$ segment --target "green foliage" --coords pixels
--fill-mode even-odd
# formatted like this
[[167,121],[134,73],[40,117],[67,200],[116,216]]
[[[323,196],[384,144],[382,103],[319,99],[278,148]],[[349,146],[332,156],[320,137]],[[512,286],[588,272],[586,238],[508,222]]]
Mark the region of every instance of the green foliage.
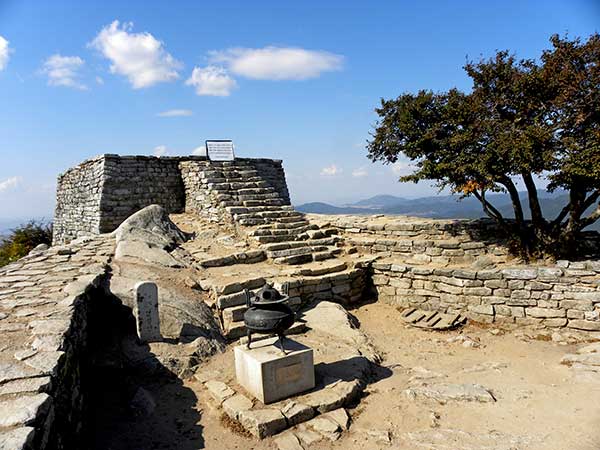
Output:
[[[467,63],[464,68],[474,83],[470,94],[454,90],[438,93],[423,90],[415,94],[404,94],[395,99],[383,100],[376,110],[379,120],[368,146],[368,155],[371,160],[393,163],[402,155],[412,160],[416,169],[412,174],[401,177],[399,181],[435,180],[440,187],[446,187],[465,196],[473,195],[480,201],[486,214],[499,222],[510,233],[519,237],[521,250],[527,255],[551,252],[564,254],[574,249],[573,243],[582,229],[600,218],[600,207],[584,218],[584,212],[600,198],[600,35],[594,33],[586,42],[551,36],[552,48],[543,52],[540,60],[519,60],[507,51],[499,51],[494,58]],[[561,188],[570,192],[570,201],[560,215],[552,220],[543,217],[538,198],[534,177],[547,177],[550,190]],[[505,191],[511,195],[516,221],[507,221],[486,198],[486,192]],[[515,182],[520,178],[527,189],[532,218],[530,223],[523,221],[523,210]]]
[[12,230],[9,236],[0,240],[0,267],[8,264],[21,258],[26,255],[35,247],[40,244],[44,244],[51,245],[52,239],[52,225],[32,220],[26,224],[20,226]]

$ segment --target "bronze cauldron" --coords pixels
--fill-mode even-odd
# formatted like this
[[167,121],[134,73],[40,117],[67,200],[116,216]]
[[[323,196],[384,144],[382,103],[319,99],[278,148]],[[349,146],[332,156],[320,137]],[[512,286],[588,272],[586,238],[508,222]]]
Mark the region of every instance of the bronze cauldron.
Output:
[[246,289],[246,304],[248,308],[244,315],[244,321],[247,331],[248,342],[246,347],[250,349],[252,333],[267,334],[275,334],[278,336],[280,349],[285,353],[283,345],[284,332],[293,325],[295,318],[295,313],[286,303],[289,297],[281,294],[271,286],[267,284],[255,294]]

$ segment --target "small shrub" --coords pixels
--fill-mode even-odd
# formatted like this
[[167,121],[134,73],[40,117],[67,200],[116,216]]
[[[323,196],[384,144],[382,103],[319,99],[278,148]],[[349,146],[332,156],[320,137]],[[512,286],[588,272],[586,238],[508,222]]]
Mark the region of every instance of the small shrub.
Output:
[[45,223],[33,220],[12,230],[10,234],[6,237],[0,238],[0,267],[8,264],[21,258],[26,255],[35,247],[40,244],[44,244],[51,245],[52,239],[52,224]]

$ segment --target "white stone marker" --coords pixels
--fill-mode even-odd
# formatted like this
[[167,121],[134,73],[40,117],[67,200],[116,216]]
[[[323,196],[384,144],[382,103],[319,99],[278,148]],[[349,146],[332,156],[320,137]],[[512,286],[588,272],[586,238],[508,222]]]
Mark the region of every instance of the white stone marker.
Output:
[[160,323],[158,305],[158,289],[156,284],[152,282],[140,282],[135,285],[134,289],[136,302],[136,317],[138,336],[141,341],[145,343],[150,342],[157,342],[162,340],[160,329]]
[[284,339],[285,356],[277,345],[277,337],[254,342],[251,349],[247,349],[245,345],[241,345],[234,348],[237,382],[256,398],[265,404],[270,403],[313,388],[315,384],[313,353],[312,349],[288,338]]

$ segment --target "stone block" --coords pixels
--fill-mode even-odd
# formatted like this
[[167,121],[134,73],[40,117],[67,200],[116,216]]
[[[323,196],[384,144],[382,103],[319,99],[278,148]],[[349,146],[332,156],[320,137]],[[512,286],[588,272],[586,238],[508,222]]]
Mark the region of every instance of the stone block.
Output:
[[139,339],[143,342],[157,342],[162,340],[160,329],[160,324],[158,304],[158,289],[156,284],[151,282],[140,282],[135,285],[134,289],[136,301],[135,306],[135,312],[138,335]]
[[311,406],[291,401],[284,406],[281,410],[287,421],[289,426],[293,426],[311,419],[314,417],[315,413],[314,409]]
[[249,410],[241,411],[238,416],[238,420],[245,429],[257,438],[262,439],[276,434],[285,429],[287,425],[286,420],[282,413],[276,409],[263,409],[259,410]]
[[219,405],[229,398],[235,396],[235,391],[221,381],[210,380],[205,383],[205,386],[209,392],[211,396]]
[[313,350],[289,338],[284,338],[285,355],[276,345],[277,337],[256,342],[250,350],[243,346],[238,346],[234,348],[237,382],[256,398],[266,404],[276,401],[313,388],[315,384]]
[[239,416],[242,411],[247,411],[251,409],[253,405],[253,402],[245,396],[241,394],[237,394],[225,400],[222,404],[223,409],[228,416],[234,420],[239,420]]

